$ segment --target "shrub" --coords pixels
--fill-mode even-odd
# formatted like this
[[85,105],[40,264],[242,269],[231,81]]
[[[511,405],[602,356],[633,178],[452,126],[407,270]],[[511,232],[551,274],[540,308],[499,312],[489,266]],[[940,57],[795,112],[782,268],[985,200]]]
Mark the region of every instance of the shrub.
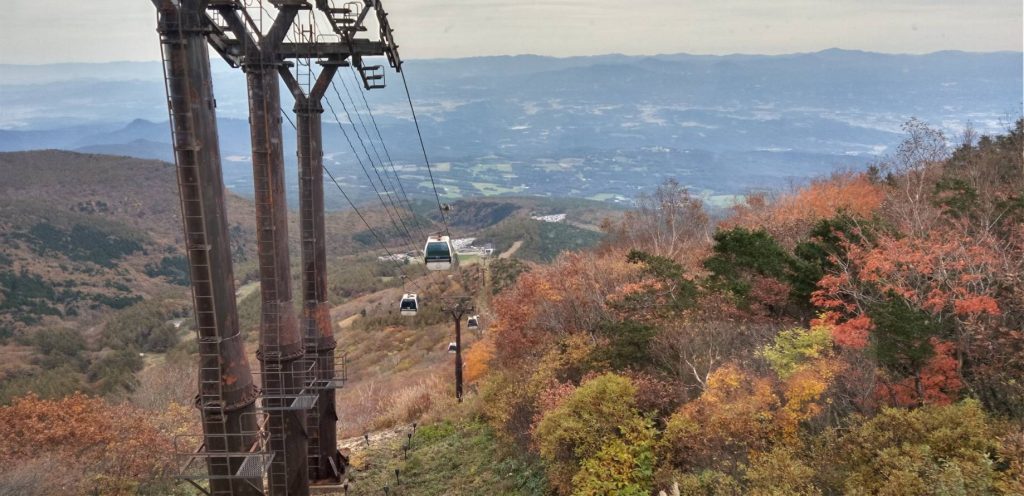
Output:
[[750,465],[745,472],[748,494],[753,496],[784,495],[803,495],[808,496],[821,494],[820,490],[814,485],[815,470],[803,461],[793,449],[786,447],[780,447],[766,453],[759,453],[752,456]]
[[61,316],[60,310],[50,305],[57,299],[56,290],[50,283],[39,276],[22,269],[18,274],[12,271],[0,271],[0,317],[9,316],[15,321],[30,325],[38,323],[44,315]]
[[[561,494],[569,494],[572,489],[572,480],[585,460],[594,457],[617,439],[623,440],[623,429],[639,420],[639,414],[635,408],[635,389],[627,378],[610,373],[586,381],[557,407],[543,415],[534,435],[541,457],[547,465],[550,484]],[[602,458],[612,457],[614,453],[606,452]]]
[[86,350],[86,342],[79,331],[63,328],[48,328],[37,331],[31,338],[32,343],[36,347],[40,354],[44,355],[41,365],[45,366],[49,365],[56,366],[63,364],[71,364],[77,368],[83,365],[82,352]]
[[683,474],[677,480],[680,495],[738,496],[746,494],[742,487],[732,476],[720,471],[707,469],[696,473]]
[[530,442],[530,426],[535,414],[535,397],[523,392],[526,386],[523,380],[506,371],[491,371],[480,383],[479,390],[479,402],[481,414],[490,424],[503,441],[526,447]]
[[780,403],[770,380],[753,376],[732,365],[726,365],[714,371],[709,377],[707,388],[699,398],[686,404],[669,419],[663,439],[663,447],[667,459],[680,469],[711,468],[726,470],[734,469],[744,462],[748,453],[753,450],[765,450],[776,440],[780,432],[774,417]]
[[488,263],[491,277],[491,290],[492,294],[498,294],[504,289],[513,285],[518,279],[520,275],[529,270],[529,268],[526,264],[515,258],[495,258]]
[[929,494],[986,494],[992,492],[999,477],[991,454],[997,452],[998,444],[993,426],[978,402],[972,400],[953,405],[929,406],[914,410],[889,408],[854,429],[840,441],[843,464],[846,471],[845,489],[848,494],[924,495]]
[[182,255],[174,255],[172,256],[164,256],[158,264],[147,264],[145,267],[145,274],[150,277],[166,277],[169,283],[188,287],[190,283],[190,275],[188,261],[186,257]]
[[572,480],[574,496],[595,496],[613,494],[624,496],[645,496],[651,494],[655,464],[654,444],[656,431],[649,420],[634,418],[620,428],[622,438],[611,439],[597,454],[583,461],[582,466]]
[[143,369],[144,363],[138,353],[130,350],[124,350],[108,353],[92,363],[87,372],[87,378],[94,383],[95,390],[102,395],[125,393],[133,391],[139,383],[135,373]]
[[28,232],[36,252],[43,255],[53,252],[61,254],[72,260],[92,262],[101,267],[113,268],[117,259],[143,250],[141,237],[130,234],[122,236],[100,227],[84,224],[75,224],[67,231],[46,222],[42,222],[33,226]]
[[77,370],[67,366],[48,369],[44,369],[31,373],[21,373],[5,379],[0,386],[0,405],[8,404],[16,398],[31,394],[44,399],[51,399],[60,398],[79,391],[85,391],[87,387],[83,383]]
[[102,332],[102,344],[113,349],[132,349],[149,352],[163,352],[174,346],[178,340],[177,330],[167,321],[175,314],[175,310],[167,301],[151,300],[136,304],[117,314],[107,322]]
[[121,495],[136,494],[139,484],[160,477],[163,471],[170,469],[171,438],[152,424],[146,415],[126,405],[111,405],[99,399],[76,394],[57,400],[44,400],[34,396],[22,397],[9,406],[0,407],[0,423],[6,430],[0,441],[0,470],[9,474],[20,467],[31,472],[34,460],[54,460],[60,467],[73,467],[72,471],[59,470],[40,481],[63,480],[69,474],[76,474],[57,494],[86,494],[93,491],[99,494]]

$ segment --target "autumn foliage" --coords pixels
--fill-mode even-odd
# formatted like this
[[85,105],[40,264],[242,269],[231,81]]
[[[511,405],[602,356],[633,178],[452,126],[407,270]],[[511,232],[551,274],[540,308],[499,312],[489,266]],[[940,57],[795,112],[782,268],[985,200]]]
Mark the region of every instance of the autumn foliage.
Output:
[[840,173],[777,197],[751,195],[713,230],[701,204],[676,182],[667,183],[620,222],[606,224],[610,242],[595,253],[564,254],[551,265],[533,269],[495,297],[491,339],[470,362],[480,385],[479,410],[503,440],[532,452],[544,462],[552,490],[559,494],[762,494],[1014,494],[1020,491],[1024,396],[1024,120],[1005,136],[980,138],[970,133],[951,152],[943,134],[914,120],[906,125],[907,141],[867,173]]
[[168,424],[161,424],[150,415],[127,405],[112,405],[101,399],[76,393],[58,400],[43,400],[31,395],[17,399],[13,404],[0,408],[0,424],[5,428],[0,440],[0,481],[16,479],[18,471],[47,469],[61,474],[59,478],[38,477],[32,487],[24,488],[24,494],[83,494],[97,492],[104,494],[135,494],[143,488],[159,483],[171,465],[172,442]]
[[826,179],[818,179],[772,202],[764,193],[751,195],[746,202],[735,207],[733,215],[722,223],[723,228],[741,227],[754,230],[765,230],[783,245],[793,248],[819,220],[831,218],[843,213],[862,218],[870,218],[882,207],[886,190],[880,185],[873,182],[864,174],[847,172],[837,173]]

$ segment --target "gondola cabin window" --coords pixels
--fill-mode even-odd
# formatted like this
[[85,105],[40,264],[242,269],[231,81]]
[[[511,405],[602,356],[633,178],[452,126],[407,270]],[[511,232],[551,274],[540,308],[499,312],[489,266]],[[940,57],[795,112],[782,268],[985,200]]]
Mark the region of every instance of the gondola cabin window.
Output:
[[427,269],[437,271],[450,270],[457,265],[457,256],[448,236],[431,236],[428,239],[424,249],[424,261]]
[[418,309],[418,296],[414,293],[403,294],[400,304],[400,314],[404,316],[416,316]]

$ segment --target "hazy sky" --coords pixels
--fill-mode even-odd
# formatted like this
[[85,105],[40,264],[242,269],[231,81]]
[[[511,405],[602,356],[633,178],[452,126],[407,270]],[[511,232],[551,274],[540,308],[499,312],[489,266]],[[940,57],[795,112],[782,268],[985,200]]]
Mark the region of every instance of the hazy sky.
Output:
[[[642,54],[685,52],[706,54],[743,53],[769,54],[819,50],[834,47],[885,52],[918,53],[950,49],[973,51],[1022,50],[1024,14],[1021,0],[653,0],[639,1],[609,0],[384,0],[404,59],[526,53],[561,56],[613,53]],[[0,63],[89,62],[123,60],[152,60],[158,58],[154,8],[149,0],[2,0],[5,15],[0,16]]]

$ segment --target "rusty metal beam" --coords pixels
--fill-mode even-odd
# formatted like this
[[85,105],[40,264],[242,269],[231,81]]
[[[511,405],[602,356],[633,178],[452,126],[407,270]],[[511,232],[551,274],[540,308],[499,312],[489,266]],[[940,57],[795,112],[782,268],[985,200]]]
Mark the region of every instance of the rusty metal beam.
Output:
[[456,345],[454,366],[455,395],[458,402],[462,403],[463,393],[463,367],[462,350],[461,327],[461,321],[464,316],[474,310],[472,298],[468,296],[457,296],[455,297],[445,297],[443,306],[444,310],[452,316],[455,326],[455,341]]
[[306,345],[306,360],[316,362],[316,383],[320,385],[316,416],[319,425],[308,425],[312,435],[318,441],[309,445],[310,480],[336,479],[335,467],[343,467],[337,448],[337,416],[335,402],[336,395],[333,385],[335,378],[334,352],[336,345],[331,321],[327,290],[327,273],[323,173],[322,118],[323,108],[320,101],[339,67],[336,63],[324,67],[307,96],[288,68],[281,67],[279,72],[295,99],[297,150],[299,170],[299,195],[303,314],[301,324]]
[[[227,220],[209,55],[203,31],[202,14],[205,2],[197,0],[182,0],[178,3],[153,0],[159,12],[158,29],[160,36],[186,248],[190,267],[191,286],[199,349],[199,392],[196,403],[201,413],[206,453],[247,452],[255,444],[257,431],[254,401],[257,394],[246,355],[237,315],[233,270]],[[262,478],[232,478],[243,459],[211,456],[207,458],[211,494],[261,495]]]
[[222,5],[217,8],[239,41],[243,57],[241,65],[247,77],[254,184],[261,300],[260,348],[257,355],[260,361],[263,392],[263,407],[269,412],[270,448],[274,454],[269,476],[270,494],[277,496],[304,496],[309,494],[307,451],[306,410],[291,405],[297,397],[305,393],[306,381],[303,362],[304,348],[292,296],[284,170],[283,142],[281,125],[278,69],[283,63],[277,52],[300,7],[298,3],[283,5],[269,30],[257,39],[253,39],[246,30],[237,8]]
[[[371,56],[381,56],[386,54],[386,48],[383,42],[359,39],[353,41],[351,46],[345,43],[336,42],[332,43],[282,43],[277,51],[278,56],[284,59],[309,58],[317,59],[337,57],[346,57],[356,54]],[[224,43],[226,48],[232,54],[243,50],[243,42],[232,40]]]

